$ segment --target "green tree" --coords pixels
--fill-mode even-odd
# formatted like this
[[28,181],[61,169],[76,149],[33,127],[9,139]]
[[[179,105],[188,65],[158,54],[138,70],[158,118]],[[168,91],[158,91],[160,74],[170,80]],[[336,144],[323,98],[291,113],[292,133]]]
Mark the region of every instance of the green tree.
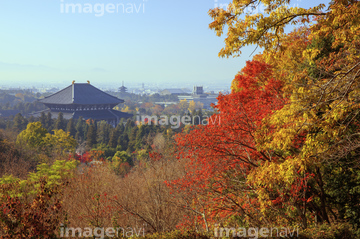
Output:
[[43,127],[46,127],[46,115],[44,111],[42,111],[40,116],[39,119],[39,120]]
[[49,160],[53,161],[57,158],[61,158],[66,156],[65,154],[69,152],[73,152],[76,146],[76,142],[73,137],[71,137],[69,133],[67,133],[62,130],[54,130],[53,134],[48,133],[46,129],[42,127],[41,122],[34,122],[28,124],[27,128],[23,131],[17,136],[17,143],[23,147],[28,147],[37,151],[39,155],[36,155],[42,160],[49,161]]
[[29,123],[35,122],[36,119],[35,118],[33,115],[31,115],[28,120],[28,124]]
[[94,123],[92,123],[89,128],[87,132],[86,143],[89,148],[93,148],[97,143],[96,137],[97,139],[96,131]]
[[110,133],[109,142],[109,146],[113,148],[117,148],[116,147],[118,144],[118,140],[119,136],[123,133],[124,129],[124,128],[123,124],[118,124],[115,129],[112,129]]
[[128,135],[125,133],[124,133],[120,135],[117,142],[117,148],[120,148],[122,150],[126,150],[128,149],[129,139]]
[[97,132],[97,142],[101,144],[108,144],[109,141],[110,131],[112,128],[111,124],[110,126],[106,121],[101,121],[99,124]]
[[18,132],[19,132],[25,129],[27,125],[27,121],[26,120],[22,115],[22,114],[19,113],[15,115],[13,122],[14,122],[13,125],[13,129]]
[[67,131],[71,136],[75,137],[76,133],[77,133],[75,128],[74,121],[72,118],[68,121],[66,129],[66,133]]
[[59,112],[58,115],[57,119],[55,120],[55,124],[54,129],[57,130],[67,130],[65,129],[66,127],[66,123],[62,112]]
[[53,123],[52,116],[51,112],[48,112],[46,116],[46,124],[43,126],[49,131],[47,132],[51,132],[51,131],[53,128]]
[[117,175],[122,175],[126,174],[129,170],[132,165],[133,167],[133,161],[131,157],[127,152],[123,151],[117,151],[113,157],[110,166],[114,171]]
[[136,134],[136,137],[135,142],[136,140],[135,147],[137,149],[141,149],[143,145],[143,138],[145,137],[146,133],[146,128],[145,130],[146,126],[145,125],[141,125],[138,130]]
[[134,126],[135,128],[135,123],[132,119],[128,119],[125,125],[125,130],[123,130],[127,133],[130,133],[133,128]]
[[82,117],[80,117],[77,121],[76,125],[75,129],[76,127],[76,134],[75,139],[78,141],[80,141],[86,138],[85,131],[85,123]]
[[43,128],[41,123],[39,122],[34,122],[28,124],[26,129],[21,132],[17,137],[17,143],[24,146],[26,145],[32,148],[43,148],[45,144],[45,143],[44,139],[47,133],[47,129]]
[[64,132],[63,130],[59,129],[60,130],[56,130],[52,131],[55,133],[51,134],[47,133],[44,139],[46,148],[47,150],[48,148],[48,154],[49,154],[54,157],[56,156],[60,158],[65,156],[65,153],[74,152],[75,148],[77,144],[75,140],[68,132]]

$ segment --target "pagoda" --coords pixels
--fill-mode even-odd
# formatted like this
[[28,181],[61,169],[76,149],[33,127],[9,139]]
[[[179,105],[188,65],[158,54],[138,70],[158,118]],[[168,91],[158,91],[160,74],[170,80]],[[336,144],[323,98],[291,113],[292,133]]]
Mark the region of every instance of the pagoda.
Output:
[[127,91],[127,87],[124,86],[124,82],[123,80],[122,85],[123,86],[119,87],[119,92],[122,93],[126,93]]
[[90,119],[97,121],[101,121],[103,120],[114,126],[115,126],[119,123],[121,118],[129,118],[133,115],[112,109],[117,105],[125,101],[104,92],[90,84],[90,82],[86,83],[76,83],[73,81],[71,85],[51,95],[40,100],[39,101],[49,108],[51,114],[55,117],[57,117],[58,113],[62,111],[64,118],[68,119],[72,118],[77,119],[81,117],[85,120]]

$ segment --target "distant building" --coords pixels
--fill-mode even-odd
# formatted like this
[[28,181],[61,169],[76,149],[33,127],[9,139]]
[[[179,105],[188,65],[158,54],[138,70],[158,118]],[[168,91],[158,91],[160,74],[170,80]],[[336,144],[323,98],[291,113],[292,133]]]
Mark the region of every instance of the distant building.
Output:
[[181,100],[185,100],[190,101],[199,102],[203,104],[205,109],[211,109],[211,105],[212,103],[215,104],[217,103],[217,95],[209,94],[205,94],[203,88],[203,86],[194,86],[193,91],[191,95],[178,95],[178,99]]
[[181,89],[166,89],[162,91],[161,90],[160,95],[179,95],[186,94],[186,92],[185,92]]
[[155,102],[156,105],[161,105],[159,106],[166,107],[171,105],[175,105],[179,103],[180,102]]
[[122,86],[119,88],[119,92],[122,93],[126,93],[127,91],[127,87],[124,86],[124,82],[122,82]]
[[193,93],[195,95],[200,95],[204,94],[203,86],[194,86]]
[[55,117],[57,117],[58,113],[62,111],[64,118],[68,119],[72,118],[77,119],[81,117],[86,120],[91,119],[98,121],[104,120],[114,126],[118,124],[121,118],[128,118],[133,116],[130,114],[115,110],[112,109],[117,105],[124,102],[124,101],[108,94],[93,86],[89,83],[73,83],[73,84],[63,89],[56,93],[44,98],[45,99],[38,100],[50,109],[51,114]]

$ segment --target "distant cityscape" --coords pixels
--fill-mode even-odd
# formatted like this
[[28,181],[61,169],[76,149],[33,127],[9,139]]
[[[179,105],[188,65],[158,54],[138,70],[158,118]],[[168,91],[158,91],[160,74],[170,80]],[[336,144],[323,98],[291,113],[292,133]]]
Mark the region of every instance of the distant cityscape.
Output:
[[[127,88],[127,92],[130,93],[142,95],[152,95],[158,93],[160,94],[163,90],[170,89],[182,89],[186,93],[192,93],[194,85],[202,85],[205,93],[218,94],[219,92],[226,93],[230,93],[230,83],[224,81],[224,84],[214,83],[205,84],[187,83],[149,83],[136,83],[138,84],[124,82],[124,86]],[[54,93],[65,87],[72,82],[68,82],[65,84],[52,84],[46,85],[42,84],[38,84],[30,85],[32,84],[14,85],[10,85],[0,84],[0,90],[30,90],[34,93]],[[118,92],[119,87],[121,87],[122,83],[112,84],[111,85],[105,84],[103,85],[91,82],[95,85],[100,89],[104,91],[114,92]]]
[[174,114],[194,113],[199,110],[205,113],[213,112],[218,100],[219,93],[226,94],[230,94],[230,88],[213,84],[207,85],[196,85],[184,84],[175,88],[178,85],[171,85],[166,89],[167,83],[160,86],[153,84],[145,84],[145,83],[127,86],[124,81],[115,88],[114,86],[108,87],[92,84],[90,81],[82,82],[73,81],[65,87],[61,88],[57,86],[28,87],[24,86],[14,87],[1,86],[0,91],[0,117],[10,118],[20,113],[25,117],[29,117],[38,118],[45,114],[51,113],[51,118],[56,119],[62,112],[62,117],[66,119],[76,118],[82,117],[83,119],[104,120],[115,127],[119,123],[121,118],[129,118],[140,112],[144,114],[159,114],[161,113]]

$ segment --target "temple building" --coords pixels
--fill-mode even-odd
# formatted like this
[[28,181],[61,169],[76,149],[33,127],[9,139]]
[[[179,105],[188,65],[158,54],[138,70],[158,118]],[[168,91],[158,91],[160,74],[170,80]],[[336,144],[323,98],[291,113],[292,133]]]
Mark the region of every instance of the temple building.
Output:
[[123,80],[122,85],[123,86],[119,87],[119,92],[122,93],[126,93],[127,91],[127,87],[124,86],[124,82]]
[[69,86],[60,91],[42,99],[38,100],[50,109],[52,116],[57,117],[58,113],[62,112],[65,119],[71,119],[69,118],[77,119],[81,117],[85,120],[90,119],[97,121],[106,121],[111,125],[115,126],[119,123],[121,118],[129,118],[133,115],[112,109],[117,105],[125,101],[106,93],[91,85],[89,81],[87,83],[76,83],[74,82]]
[[208,109],[208,110],[212,109],[211,106],[211,104],[217,104],[217,99],[218,95],[212,94],[208,94],[204,93],[203,86],[194,86],[193,91],[191,95],[178,95],[178,99],[181,100],[186,100],[190,102],[190,101],[199,102],[203,104],[204,109]]

